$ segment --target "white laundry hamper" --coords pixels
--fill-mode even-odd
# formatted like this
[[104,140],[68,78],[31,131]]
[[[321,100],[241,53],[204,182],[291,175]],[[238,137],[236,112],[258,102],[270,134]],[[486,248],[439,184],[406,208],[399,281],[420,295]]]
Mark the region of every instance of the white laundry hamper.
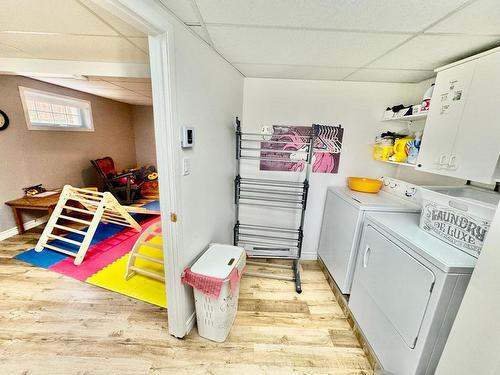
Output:
[[[238,305],[239,287],[239,277],[235,280],[231,281],[230,276],[234,269],[240,277],[246,264],[246,255],[243,248],[234,246],[219,244],[211,244],[201,257],[197,260],[190,270],[192,273],[212,278],[224,280],[218,298],[207,294],[193,286],[198,330],[199,335],[210,340],[218,342],[223,342],[227,337],[235,319]],[[232,287],[231,283],[238,283]]]

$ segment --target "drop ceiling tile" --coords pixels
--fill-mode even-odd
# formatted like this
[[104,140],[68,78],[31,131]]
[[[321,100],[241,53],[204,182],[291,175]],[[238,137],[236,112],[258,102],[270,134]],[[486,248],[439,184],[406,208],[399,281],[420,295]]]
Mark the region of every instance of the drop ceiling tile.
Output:
[[192,8],[190,0],[160,0],[160,2],[164,4],[167,8],[185,23],[198,23],[198,20]]
[[353,74],[347,77],[345,80],[352,81],[377,82],[387,82],[410,83],[420,82],[426,79],[433,77],[436,74],[431,70],[400,70],[378,69],[360,69]]
[[386,0],[382,2],[373,0],[339,0],[333,1],[321,0],[195,0],[206,23],[214,23],[286,26],[312,28],[324,28],[387,31],[415,32],[421,30],[460,6],[468,0],[424,0],[414,1]]
[[152,79],[148,78],[144,78],[128,77],[120,77],[100,76],[86,76],[90,79],[96,79],[103,80],[114,83],[115,82],[127,82],[146,83],[150,83]]
[[135,91],[138,90],[146,91],[151,90],[151,83],[135,82],[128,82],[124,81],[120,82],[115,81],[114,84],[120,87]]
[[439,33],[457,33],[483,35],[500,35],[500,0],[481,0],[475,2],[461,10],[451,16],[428,30],[428,32]]
[[42,58],[60,60],[70,60],[131,63],[148,63],[148,59],[147,55],[136,47],[133,46],[123,38],[119,37],[91,36],[61,35],[38,35],[16,34],[0,34],[0,42],[22,50],[36,58]]
[[200,26],[189,26],[191,30],[195,31],[204,41],[210,44],[210,42],[206,35],[203,31],[202,27]]
[[277,29],[265,29],[249,27],[215,27],[210,26],[209,31],[216,49],[231,62],[246,63],[276,64],[317,65],[340,67],[360,67],[406,39],[407,35],[391,34],[375,34],[336,32],[308,31]]
[[31,57],[31,56],[23,51],[20,50],[4,44],[0,44],[0,57],[3,58],[27,58]]
[[126,102],[129,104],[135,105],[148,106],[152,106],[152,100],[150,99],[142,100],[143,99],[139,100],[130,100]]
[[132,91],[125,89],[118,88],[112,89],[106,88],[104,89],[88,87],[86,92],[91,92],[97,95],[111,95],[118,98],[122,98],[135,97],[138,95]]
[[100,80],[84,80],[68,78],[41,77],[40,77],[39,76],[35,77],[30,77],[39,80],[57,85],[74,89],[84,91],[92,89],[117,89],[118,87],[108,82]]
[[148,39],[147,37],[131,37],[129,38],[128,38],[130,42],[136,46],[144,52],[148,53],[149,50]]
[[99,6],[90,0],[79,0],[80,4],[81,3],[95,13],[104,20],[104,22],[110,25],[120,33],[125,36],[134,37],[142,37],[147,35],[134,27],[130,24],[124,21],[120,18],[114,15],[105,9]]
[[[41,81],[72,89],[121,102],[132,104],[145,105],[151,105],[152,101],[150,97],[150,93],[135,92],[128,89],[120,88],[109,82],[104,81],[94,77],[91,79],[85,80],[65,78],[45,77],[36,76],[31,78]],[[118,80],[118,77],[113,78]]]
[[368,67],[373,68],[406,69],[415,69],[430,70],[473,54],[479,51],[487,49],[498,42],[498,38],[494,37],[476,36],[426,35],[422,35],[413,39],[379,59]]
[[135,92],[146,97],[151,98],[152,96],[152,91],[150,90],[148,91],[147,89],[146,91],[140,90],[134,90],[134,92]]
[[42,32],[48,32],[72,34],[114,35],[118,34],[97,17],[74,0],[1,0],[0,25],[0,30]]
[[355,68],[336,68],[332,67],[310,66],[282,65],[250,64],[242,64],[238,63],[234,66],[243,73],[246,77],[267,78],[297,79],[316,80],[341,80],[349,74],[355,71]]

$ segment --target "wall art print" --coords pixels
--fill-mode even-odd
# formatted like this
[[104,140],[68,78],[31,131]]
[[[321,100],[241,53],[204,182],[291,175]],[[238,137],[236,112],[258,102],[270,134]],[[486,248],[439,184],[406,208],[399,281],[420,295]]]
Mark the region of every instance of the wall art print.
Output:
[[[260,170],[275,171],[289,171],[300,172],[304,170],[307,156],[308,139],[313,131],[316,136],[313,148],[314,153],[312,173],[338,173],[342,143],[344,129],[340,125],[336,126],[318,125],[315,124],[311,126],[277,126],[263,127],[262,132],[269,135],[269,142],[261,142],[261,148],[267,150],[261,152],[261,158],[284,159],[284,161],[274,161],[261,160],[260,165]],[[289,153],[284,153],[279,151],[293,151]]]

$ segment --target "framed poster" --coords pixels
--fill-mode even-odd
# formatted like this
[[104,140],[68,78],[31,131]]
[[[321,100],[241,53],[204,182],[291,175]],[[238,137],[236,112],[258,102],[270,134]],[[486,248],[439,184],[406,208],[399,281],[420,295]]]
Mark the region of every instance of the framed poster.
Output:
[[[315,135],[315,141],[313,147],[313,154],[312,173],[338,173],[342,143],[344,129],[340,125],[336,126],[319,125],[315,124],[311,126],[281,126],[263,127],[263,134],[269,134],[269,140],[274,142],[261,142],[261,148],[267,150],[261,152],[261,158],[284,159],[284,162],[272,160],[274,161],[261,160],[260,165],[260,170],[277,171],[290,171],[299,172],[304,170],[307,157],[308,140],[313,131]],[[285,153],[281,151],[291,151]]]

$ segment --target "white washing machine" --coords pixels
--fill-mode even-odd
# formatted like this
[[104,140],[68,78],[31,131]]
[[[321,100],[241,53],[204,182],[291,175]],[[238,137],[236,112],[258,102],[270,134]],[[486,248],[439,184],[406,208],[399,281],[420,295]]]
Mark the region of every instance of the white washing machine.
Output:
[[384,183],[380,192],[376,194],[364,193],[353,191],[346,187],[332,187],[328,188],[323,217],[318,254],[343,294],[350,294],[351,287],[357,255],[358,246],[366,212],[420,212],[420,206],[418,186],[391,178],[383,178]]
[[371,213],[367,215],[359,247],[359,254],[349,302],[349,307],[362,332],[385,370],[398,375],[430,375],[434,373],[477,259],[419,229],[419,215],[408,213]]

